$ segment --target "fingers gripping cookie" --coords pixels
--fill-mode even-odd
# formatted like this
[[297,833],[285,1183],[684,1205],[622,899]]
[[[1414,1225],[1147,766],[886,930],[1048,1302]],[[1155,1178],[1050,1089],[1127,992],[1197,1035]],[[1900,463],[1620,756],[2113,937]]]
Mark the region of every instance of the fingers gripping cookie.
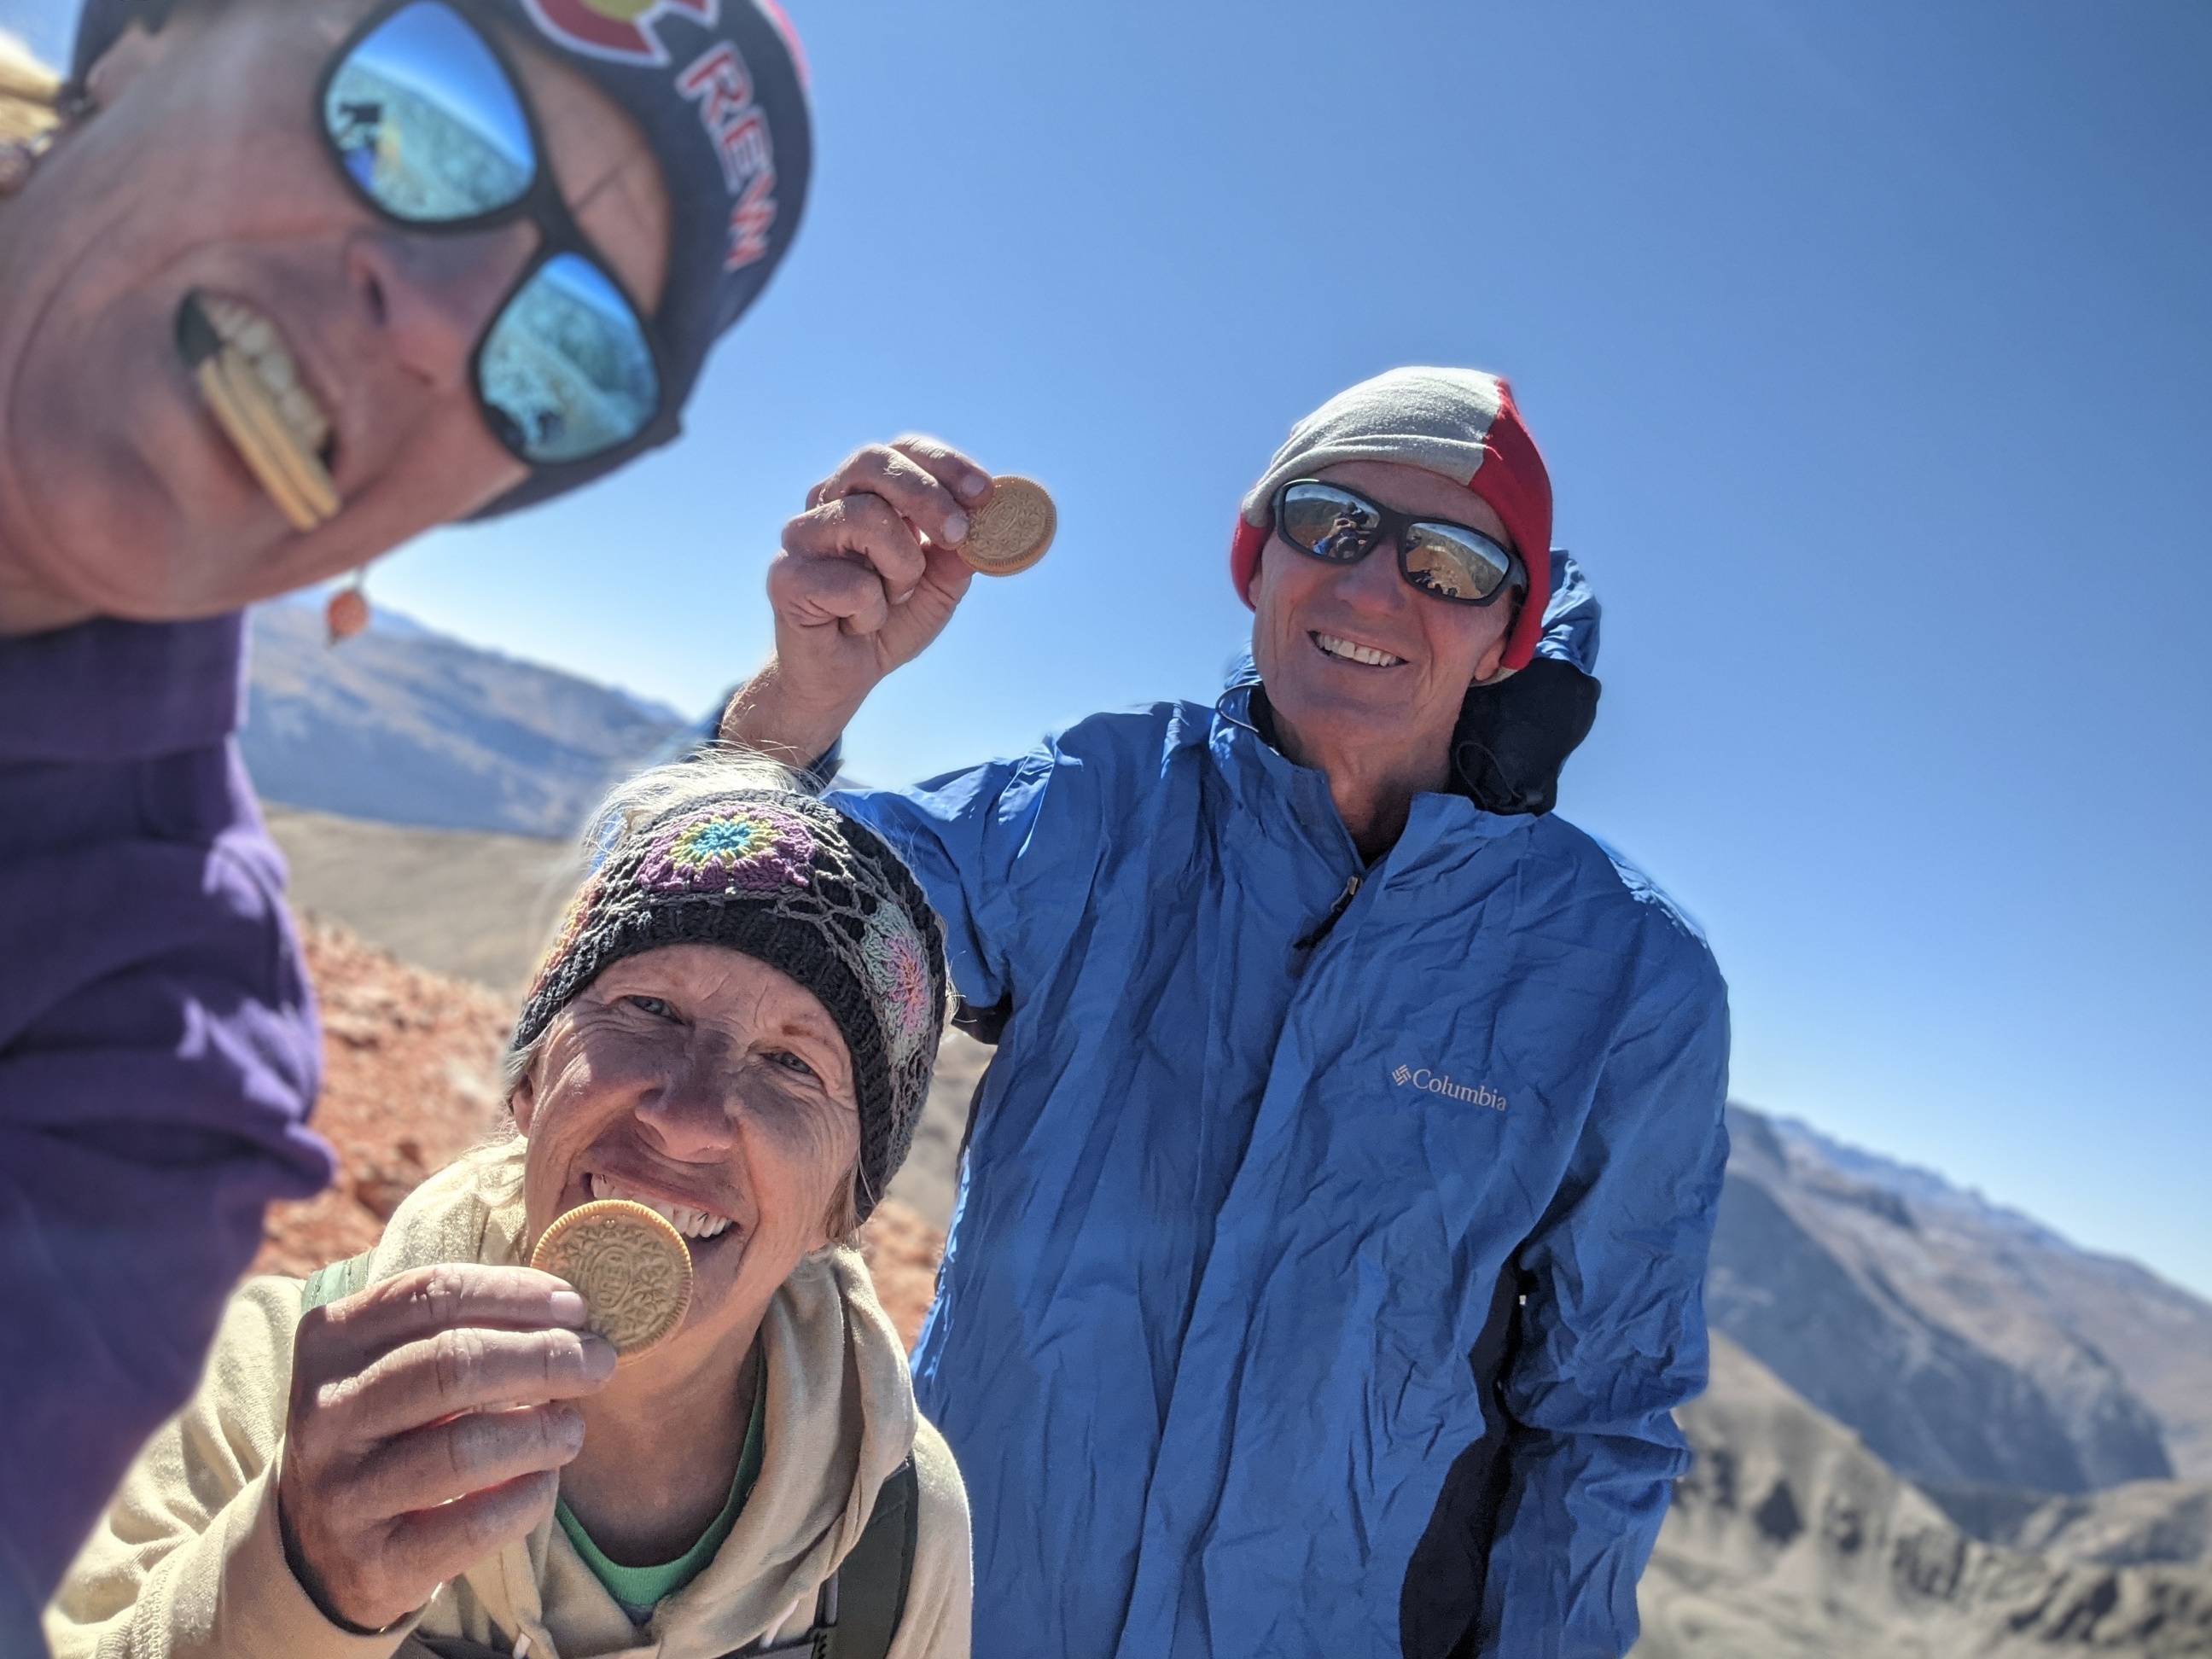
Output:
[[981,574],[1004,576],[1026,570],[1040,561],[1049,549],[1056,532],[1056,507],[1044,487],[1025,477],[1006,476],[995,478],[991,500],[973,513],[968,534],[956,547],[962,558]]

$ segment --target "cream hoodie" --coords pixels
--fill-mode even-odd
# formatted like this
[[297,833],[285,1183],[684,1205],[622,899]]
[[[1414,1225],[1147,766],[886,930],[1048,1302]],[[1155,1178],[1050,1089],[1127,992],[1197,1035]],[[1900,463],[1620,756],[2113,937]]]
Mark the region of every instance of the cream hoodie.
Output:
[[[529,1659],[714,1659],[764,1641],[793,1639],[810,1626],[820,1586],[863,1533],[879,1486],[912,1452],[921,1491],[916,1558],[891,1659],[965,1659],[972,1585],[965,1489],[947,1447],[915,1407],[905,1357],[858,1253],[841,1248],[801,1263],[776,1294],[760,1326],[767,1371],[764,1459],[757,1484],[731,1534],[700,1576],[660,1604],[648,1625],[635,1627],[551,1522],[441,1587],[412,1622],[383,1636],[355,1636],[325,1620],[289,1570],[276,1524],[276,1485],[302,1284],[285,1278],[252,1279],[232,1298],[198,1394],[145,1449],[47,1610],[46,1632],[55,1658],[428,1659],[421,1637],[459,1637],[512,1652],[526,1638]],[[371,1259],[371,1280],[440,1261],[520,1261],[520,1141],[466,1158],[419,1188],[392,1217]]]

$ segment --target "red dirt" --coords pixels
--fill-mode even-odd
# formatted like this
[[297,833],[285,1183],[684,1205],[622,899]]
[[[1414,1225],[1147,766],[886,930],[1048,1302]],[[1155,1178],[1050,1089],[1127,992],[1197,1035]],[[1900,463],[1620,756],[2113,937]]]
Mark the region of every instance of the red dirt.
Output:
[[[311,1201],[271,1206],[252,1271],[299,1276],[370,1247],[398,1202],[426,1176],[495,1130],[503,1115],[497,1089],[500,1062],[514,1018],[512,1004],[472,983],[407,966],[338,927],[303,919],[301,929],[325,1029],[325,1081],[313,1123],[339,1152],[338,1183]],[[884,1305],[910,1349],[932,1299],[944,1236],[906,1206],[888,1199],[874,1212],[864,1232],[863,1248]]]
[[909,1206],[893,1198],[884,1198],[871,1215],[863,1231],[862,1249],[881,1301],[911,1352],[934,1297],[938,1267],[944,1250],[945,1235]]

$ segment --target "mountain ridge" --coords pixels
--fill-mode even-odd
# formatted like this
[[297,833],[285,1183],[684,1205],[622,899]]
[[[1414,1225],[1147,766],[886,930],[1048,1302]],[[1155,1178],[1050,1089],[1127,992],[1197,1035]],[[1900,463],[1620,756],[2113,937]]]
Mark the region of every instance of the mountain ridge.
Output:
[[2029,1216],[1991,1204],[1937,1175],[1848,1146],[1801,1124],[1782,1124],[1741,1103],[1729,1108],[1733,1148],[1707,1282],[1708,1316],[1814,1405],[1853,1429],[1888,1463],[1935,1492],[1996,1489],[2051,1495],[2087,1492],[2133,1480],[2212,1477],[2212,1306],[2131,1261],[2083,1249]]
[[2062,1548],[2025,1549],[1972,1537],[1869,1449],[1862,1437],[1814,1407],[1744,1349],[1717,1334],[1711,1389],[1677,1413],[1696,1459],[1674,1495],[1637,1598],[1644,1631],[1630,1659],[1949,1659],[1966,1653],[2008,1659],[2075,1652],[2165,1659],[2212,1656],[2212,1573],[2200,1560],[2107,1562]]
[[355,818],[431,828],[555,838],[572,836],[609,784],[665,749],[690,725],[677,711],[629,692],[453,639],[398,614],[379,610],[367,632],[333,647],[326,642],[319,610],[298,600],[256,606],[250,614],[250,668],[241,748],[258,792],[271,800]]

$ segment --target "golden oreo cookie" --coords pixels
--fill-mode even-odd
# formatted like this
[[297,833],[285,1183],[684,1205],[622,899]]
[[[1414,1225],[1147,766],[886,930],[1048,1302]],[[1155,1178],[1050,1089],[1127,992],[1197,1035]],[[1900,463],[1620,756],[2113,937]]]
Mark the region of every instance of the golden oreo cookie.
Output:
[[583,1296],[589,1310],[591,1327],[614,1346],[624,1364],[655,1346],[678,1328],[687,1309],[694,1281],[690,1251],[680,1232],[663,1217],[645,1206],[624,1200],[603,1200],[586,1203],[562,1214],[540,1238],[531,1257],[530,1267],[566,1280]]
[[329,424],[298,380],[296,369],[269,325],[234,303],[194,292],[180,306],[177,322],[179,350],[193,374],[203,400],[247,469],[296,531],[307,532],[336,517],[343,504],[319,451],[329,437]]
[[983,574],[1003,576],[1024,571],[1039,562],[1048,550],[1056,531],[1056,507],[1044,487],[1025,477],[1008,476],[995,478],[993,495],[984,506],[970,514],[970,531],[954,550],[975,569]]

